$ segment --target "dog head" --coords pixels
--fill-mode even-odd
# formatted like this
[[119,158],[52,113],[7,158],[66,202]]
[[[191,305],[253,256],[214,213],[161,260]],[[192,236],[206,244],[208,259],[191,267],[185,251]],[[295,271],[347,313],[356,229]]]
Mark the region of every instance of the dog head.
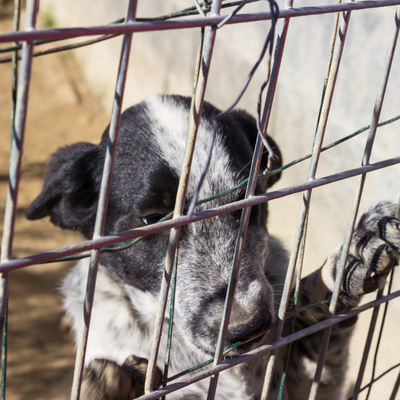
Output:
[[[121,119],[104,234],[118,233],[153,223],[173,210],[185,151],[190,99],[178,96],[155,95],[128,109],[121,115]],[[204,353],[213,354],[220,323],[232,265],[241,212],[236,212],[184,226],[180,230],[179,253],[175,321],[188,343]],[[36,219],[48,216],[54,224],[64,229],[75,229],[89,240],[93,233],[103,166],[108,140],[108,127],[99,145],[79,143],[59,149],[49,162],[42,192],[26,211],[27,218]],[[267,204],[253,206],[243,254],[227,339],[227,345],[250,337],[264,330],[273,322],[273,294],[264,272],[268,246],[268,234],[266,228]],[[243,111],[234,111],[220,121],[211,161],[199,198],[206,198],[231,188],[247,178],[257,134],[255,120]],[[169,233],[163,232],[145,237],[133,247],[117,252],[102,253],[101,261],[122,284],[150,292],[156,297],[159,293]],[[207,152],[213,129],[209,119],[220,111],[206,102],[203,108],[187,193],[187,204],[191,200],[207,159]],[[225,196],[198,207],[194,211],[244,198],[245,187]],[[261,194],[278,179],[279,175],[258,181],[256,193]],[[266,169],[267,154],[263,155],[261,169]],[[269,138],[277,154],[279,154],[276,144]]]

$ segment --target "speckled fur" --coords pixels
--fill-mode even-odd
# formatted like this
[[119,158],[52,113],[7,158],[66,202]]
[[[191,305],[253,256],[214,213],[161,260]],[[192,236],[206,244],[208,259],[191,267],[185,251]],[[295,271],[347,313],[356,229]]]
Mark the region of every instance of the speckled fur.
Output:
[[[126,400],[143,392],[144,373],[150,352],[160,284],[168,238],[168,231],[145,238],[132,248],[122,251],[102,254],[97,281],[86,359],[82,395],[85,400],[100,399]],[[105,230],[105,234],[121,232],[151,223],[172,210],[185,149],[190,100],[179,96],[156,95],[125,111],[122,115]],[[241,214],[237,212],[181,227],[173,341],[169,375],[177,373],[212,357],[216,343]],[[267,204],[253,207],[243,254],[227,339],[227,346],[263,331],[274,324],[288,261],[286,253],[279,241],[267,232]],[[27,217],[34,220],[49,215],[54,224],[65,229],[75,229],[88,239],[93,231],[101,174],[108,134],[107,128],[99,145],[80,143],[60,149],[54,154],[49,164],[42,192],[27,210]],[[399,221],[394,219],[394,207],[388,203],[379,203],[367,211],[361,218],[354,235],[346,268],[339,311],[344,311],[356,305],[361,294],[377,289],[398,257]],[[232,113],[220,123],[211,164],[199,198],[204,198],[230,188],[247,177],[257,132],[254,119],[243,111]],[[318,333],[293,343],[283,399],[298,400],[307,398],[319,353],[322,334]],[[267,357],[259,357],[220,374],[217,399],[256,399],[260,396]],[[334,327],[318,395],[319,400],[340,398],[340,388],[345,375],[348,345],[354,320]],[[329,255],[324,266],[302,280],[299,301],[300,306],[321,301],[330,296],[340,254],[340,246]],[[62,289],[65,309],[73,323],[73,330],[78,335],[82,319],[82,306],[85,293],[88,261],[82,259],[65,279]],[[219,111],[205,102],[188,188],[187,202],[191,199],[203,169],[212,129],[207,119]],[[207,397],[208,379],[168,395],[170,399],[203,399]],[[297,331],[329,316],[327,306],[321,306],[300,314],[295,323]],[[243,189],[198,207],[195,211],[243,199]],[[276,398],[279,376],[282,371],[285,349],[280,349],[270,400]],[[270,342],[271,334],[267,333],[253,343],[234,350],[232,356]],[[259,181],[255,194],[263,193],[278,179],[278,175]],[[166,335],[163,335],[158,362],[159,368],[164,364]],[[267,158],[265,154],[260,167],[265,169]],[[279,150],[270,137],[278,155]]]

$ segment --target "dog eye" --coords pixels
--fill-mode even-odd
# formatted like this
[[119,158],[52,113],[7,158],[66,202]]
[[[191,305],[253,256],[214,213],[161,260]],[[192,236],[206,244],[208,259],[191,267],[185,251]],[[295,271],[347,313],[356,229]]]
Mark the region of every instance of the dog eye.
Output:
[[156,223],[160,221],[164,216],[160,214],[153,214],[141,218],[142,221],[144,225],[148,225]]

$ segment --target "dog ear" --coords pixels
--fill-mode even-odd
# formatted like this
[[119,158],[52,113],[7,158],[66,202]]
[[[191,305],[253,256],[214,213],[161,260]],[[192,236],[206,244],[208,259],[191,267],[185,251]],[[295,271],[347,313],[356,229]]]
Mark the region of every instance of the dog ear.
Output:
[[26,217],[31,220],[39,219],[48,216],[53,224],[64,229],[78,230],[86,237],[90,237],[93,230],[101,178],[101,170],[104,156],[100,154],[99,147],[89,143],[81,142],[58,149],[53,155],[47,167],[44,184],[40,194],[26,210]]
[[[232,111],[236,121],[240,124],[241,128],[246,134],[253,150],[257,139],[258,132],[256,122],[254,118],[246,112],[242,110]],[[267,141],[277,157],[277,159],[272,159],[271,167],[271,171],[278,169],[282,166],[282,156],[279,148],[277,144],[271,136],[267,135]],[[260,167],[260,173],[266,170],[268,163],[268,151],[264,148],[261,162]],[[281,176],[281,171],[279,173],[269,176],[267,180],[267,185],[265,189],[270,187],[274,184],[279,180]]]

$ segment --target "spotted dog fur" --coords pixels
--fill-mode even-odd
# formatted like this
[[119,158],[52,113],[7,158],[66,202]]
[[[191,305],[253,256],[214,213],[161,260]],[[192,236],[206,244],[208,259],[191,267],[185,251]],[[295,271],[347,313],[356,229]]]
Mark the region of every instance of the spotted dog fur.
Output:
[[[101,257],[88,344],[82,393],[83,399],[129,399],[143,392],[144,373],[149,353],[169,232],[162,232],[145,238],[133,247],[117,252],[103,253]],[[173,209],[185,148],[190,99],[178,96],[155,95],[126,110],[122,115],[105,230],[107,235],[132,229],[156,222]],[[197,222],[181,228],[170,376],[213,357],[228,283],[241,212],[235,212],[208,220]],[[267,203],[252,208],[233,305],[226,346],[252,337],[274,324],[287,264],[287,255],[280,242],[267,232]],[[79,143],[59,149],[49,163],[42,192],[27,210],[27,218],[34,219],[49,216],[54,224],[64,229],[76,229],[86,238],[92,237],[103,164],[108,140],[108,127],[99,145]],[[357,304],[360,296],[381,286],[399,255],[399,221],[394,218],[394,206],[383,202],[375,205],[362,215],[353,236],[339,303],[339,311],[346,311]],[[231,188],[247,177],[257,132],[255,120],[243,111],[236,111],[221,120],[209,170],[199,197],[204,198]],[[306,398],[313,378],[323,333],[319,332],[293,343],[283,398],[295,400]],[[353,319],[334,326],[317,399],[335,399],[340,397],[340,390],[346,371],[346,363]],[[220,374],[217,399],[256,399],[260,397],[267,357],[259,357]],[[340,246],[330,254],[322,267],[301,281],[299,306],[320,302],[331,295],[340,253]],[[74,333],[79,333],[88,266],[88,260],[81,260],[65,280],[63,285],[64,307],[73,322]],[[187,194],[188,203],[203,170],[212,129],[209,118],[219,112],[212,105],[205,103],[199,127],[198,137]],[[326,304],[299,314],[295,321],[297,331],[329,316]],[[168,396],[172,399],[205,399],[209,380],[203,380]],[[200,210],[239,200],[245,196],[243,189],[196,208]],[[271,333],[265,333],[259,339],[231,351],[234,356],[271,341]],[[285,349],[280,351],[270,399],[274,399],[285,353]],[[276,175],[258,182],[256,194],[264,193],[280,176]],[[162,366],[165,353],[165,334],[157,365]],[[267,157],[265,153],[261,165],[262,170],[266,165]],[[279,155],[279,150],[273,140],[269,139]]]

